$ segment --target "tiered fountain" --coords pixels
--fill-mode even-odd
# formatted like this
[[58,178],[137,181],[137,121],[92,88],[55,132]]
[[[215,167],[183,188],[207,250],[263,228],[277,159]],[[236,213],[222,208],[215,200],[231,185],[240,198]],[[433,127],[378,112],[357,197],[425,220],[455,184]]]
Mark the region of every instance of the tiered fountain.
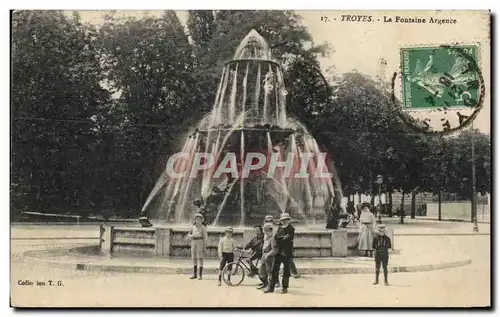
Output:
[[[225,64],[212,111],[202,121],[185,143],[182,152],[188,154],[189,159],[176,162],[174,169],[189,171],[181,178],[170,179],[166,171],[159,179],[144,205],[142,214],[150,218],[178,224],[189,222],[197,208],[191,203],[197,199],[203,203],[207,222],[212,225],[252,225],[261,223],[266,213],[277,217],[286,210],[295,219],[305,222],[313,221],[315,217],[325,215],[325,209],[341,199],[340,183],[336,177],[318,179],[314,174],[322,159],[318,145],[315,140],[300,123],[287,117],[285,104],[287,92],[285,88],[281,66],[273,60],[268,44],[254,29],[243,40],[237,49],[233,59]],[[286,173],[284,168],[278,168],[271,178],[265,168],[251,173],[245,178],[241,172],[248,153],[264,153],[269,162],[272,154],[278,155],[280,162],[290,158],[290,173]],[[213,168],[199,172],[195,178],[190,174],[196,152],[214,155]],[[227,152],[235,155],[239,173],[235,175],[228,173],[217,175],[216,168],[226,162]],[[296,174],[300,168],[300,157],[301,153],[310,153],[312,158],[308,168],[309,178],[297,178],[286,176]],[[326,164],[323,171],[336,175],[333,166]]]
[[[285,107],[287,92],[285,88],[282,67],[272,58],[269,45],[257,31],[252,30],[243,40],[237,49],[233,59],[225,63],[212,111],[201,122],[184,144],[182,151],[186,159],[176,160],[173,165],[174,171],[185,172],[183,177],[171,177],[166,170],[160,177],[146,201],[142,210],[142,216],[151,219],[155,226],[151,228],[114,228],[110,238],[112,251],[127,250],[141,250],[159,255],[176,256],[188,256],[189,241],[185,237],[193,214],[202,210],[209,227],[209,253],[215,256],[218,239],[224,230],[220,226],[229,225],[235,227],[235,238],[241,242],[251,240],[251,225],[261,224],[265,215],[271,214],[276,218],[286,210],[297,223],[297,227],[314,222],[334,206],[338,206],[342,197],[339,182],[332,164],[320,164],[325,161],[315,140],[303,125],[287,116]],[[347,235],[345,230],[328,231],[321,229],[313,230],[298,230],[295,240],[296,256],[345,256],[347,252]],[[265,168],[252,171],[247,175],[243,172],[248,153],[262,153],[267,159]],[[212,155],[214,168],[197,171],[196,154]],[[280,162],[288,161],[287,168],[277,168],[273,176],[268,173],[271,156],[278,157]],[[226,166],[228,153],[232,155],[237,172],[217,173],[217,167]],[[310,156],[309,162],[302,167],[305,152]],[[307,170],[306,177],[298,177],[296,172]],[[317,178],[318,172],[329,173],[329,177]],[[196,200],[201,209],[193,205]]]

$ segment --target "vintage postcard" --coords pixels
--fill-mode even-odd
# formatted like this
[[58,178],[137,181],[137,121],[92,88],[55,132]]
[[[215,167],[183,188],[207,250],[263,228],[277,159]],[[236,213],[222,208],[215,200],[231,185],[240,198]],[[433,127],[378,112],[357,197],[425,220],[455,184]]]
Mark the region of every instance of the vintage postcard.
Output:
[[220,10],[162,11],[17,11],[11,12],[11,170],[10,187],[11,251],[10,304],[18,307],[491,307],[491,104],[491,12],[485,11],[228,11]]

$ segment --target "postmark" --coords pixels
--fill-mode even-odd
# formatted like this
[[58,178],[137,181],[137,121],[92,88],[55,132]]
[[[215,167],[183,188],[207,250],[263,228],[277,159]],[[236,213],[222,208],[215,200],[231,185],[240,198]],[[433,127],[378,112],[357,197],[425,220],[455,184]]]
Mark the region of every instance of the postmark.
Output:
[[[400,115],[402,119],[414,129],[424,133],[439,134],[447,134],[458,130],[470,124],[482,107],[484,96],[484,81],[478,63],[479,49],[478,45],[462,45],[458,44],[401,48],[401,68],[400,72],[401,84],[401,94]],[[397,72],[393,78],[393,101],[395,101],[394,89]]]

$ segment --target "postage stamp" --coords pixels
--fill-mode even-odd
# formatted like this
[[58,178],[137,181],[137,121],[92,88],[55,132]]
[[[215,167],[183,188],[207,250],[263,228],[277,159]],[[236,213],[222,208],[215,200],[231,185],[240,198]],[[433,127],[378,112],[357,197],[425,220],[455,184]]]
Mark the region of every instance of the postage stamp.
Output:
[[473,107],[477,107],[480,93],[478,70],[476,66],[478,57],[478,47],[473,45],[414,47],[401,49],[402,93],[402,99],[405,107],[413,110],[434,108],[439,109]]

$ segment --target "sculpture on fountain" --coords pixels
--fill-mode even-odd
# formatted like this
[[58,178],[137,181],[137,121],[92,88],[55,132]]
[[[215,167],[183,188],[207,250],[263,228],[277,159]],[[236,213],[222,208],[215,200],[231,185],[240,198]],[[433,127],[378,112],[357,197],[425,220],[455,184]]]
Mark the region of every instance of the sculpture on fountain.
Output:
[[173,223],[186,223],[195,212],[202,212],[210,225],[251,225],[261,223],[264,215],[271,214],[277,217],[286,210],[295,219],[306,221],[337,211],[342,196],[339,182],[332,162],[327,162],[316,141],[301,123],[286,115],[286,92],[281,65],[272,59],[269,45],[257,31],[252,30],[243,40],[237,48],[233,59],[225,63],[212,111],[205,117],[187,140],[178,156],[169,158],[165,171],[160,177],[142,208],[141,216]]

